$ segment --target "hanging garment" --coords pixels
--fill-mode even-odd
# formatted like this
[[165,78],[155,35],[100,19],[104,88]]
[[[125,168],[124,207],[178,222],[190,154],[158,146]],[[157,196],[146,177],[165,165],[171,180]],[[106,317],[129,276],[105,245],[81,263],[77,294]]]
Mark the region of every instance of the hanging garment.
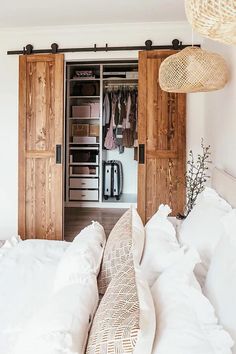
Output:
[[110,120],[111,116],[111,105],[110,96],[108,92],[105,95],[103,105],[103,112],[102,125],[104,126],[109,125]]
[[[105,138],[104,143],[104,147],[110,150],[117,148],[119,149],[119,153],[123,153],[125,148],[131,148],[137,145],[137,90],[130,89],[122,88],[106,94],[104,100],[104,116],[103,118],[105,122],[104,133]],[[107,124],[108,120],[108,116],[110,119],[109,124]]]
[[136,128],[136,95],[135,91],[133,92],[132,92],[130,96],[131,96],[131,102],[129,116],[130,129],[134,132],[135,132]]
[[119,108],[119,99],[117,94],[115,97],[116,102],[115,105],[114,121],[115,126],[118,126],[119,122],[120,113]]
[[113,92],[111,94],[111,117],[110,119],[112,122],[114,130],[116,128],[115,121],[116,104],[116,94],[117,93]]
[[132,115],[131,110],[133,106],[131,94],[129,91],[127,102],[126,118],[125,118],[123,126],[124,127],[123,134],[123,146],[127,148],[129,148],[133,147],[134,142],[133,131],[131,128],[130,116],[132,119]]
[[134,139],[132,130],[129,128],[130,129],[125,129],[123,132],[123,146],[127,148],[129,148],[133,147],[134,143]]
[[113,126],[114,122],[113,124],[113,117],[115,116],[112,116],[110,120],[110,125],[105,138],[104,147],[109,150],[113,150],[117,148],[117,147],[114,136]]
[[128,95],[126,107],[126,116],[124,120],[123,121],[123,129],[129,129],[130,127],[129,118],[131,106],[131,96],[129,91]]
[[137,148],[138,146],[138,96],[136,91],[136,98],[135,113],[136,118],[135,121],[135,125],[134,140],[134,147]]
[[126,104],[124,92],[121,93],[120,102],[120,115],[119,124],[122,125],[124,120],[126,117],[127,112],[126,109]]
[[119,152],[120,154],[124,152],[123,139],[123,129],[122,124],[123,118],[122,120],[122,115],[124,112],[124,104],[123,93],[121,92],[119,92],[119,94],[117,98],[118,108],[118,110],[115,115],[116,121],[115,123],[117,124],[116,129],[116,134],[115,132],[116,139],[116,143],[119,149]]

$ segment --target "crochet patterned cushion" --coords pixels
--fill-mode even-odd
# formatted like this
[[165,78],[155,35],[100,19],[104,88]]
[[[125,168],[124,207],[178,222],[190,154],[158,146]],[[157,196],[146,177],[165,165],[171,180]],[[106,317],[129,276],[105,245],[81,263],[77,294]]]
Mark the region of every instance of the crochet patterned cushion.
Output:
[[129,256],[131,250],[132,244],[132,209],[128,209],[121,217],[113,228],[109,235],[103,257],[102,267],[98,279],[98,286],[100,294],[104,294],[110,282],[115,275],[119,272],[121,268],[127,260]]
[[145,234],[143,224],[135,208],[130,208],[121,218],[115,226],[111,233],[106,246],[101,274],[99,279],[100,287],[105,293],[96,312],[92,325],[87,345],[86,354],[151,354],[155,331],[155,312],[152,298],[148,284],[142,277],[139,265],[144,246]]
[[139,331],[139,320],[140,314],[139,303],[136,286],[134,269],[132,260],[130,258],[122,268],[122,269],[113,279],[110,283],[106,292],[101,301],[93,322],[88,342],[86,354],[127,353],[133,353],[136,344]]

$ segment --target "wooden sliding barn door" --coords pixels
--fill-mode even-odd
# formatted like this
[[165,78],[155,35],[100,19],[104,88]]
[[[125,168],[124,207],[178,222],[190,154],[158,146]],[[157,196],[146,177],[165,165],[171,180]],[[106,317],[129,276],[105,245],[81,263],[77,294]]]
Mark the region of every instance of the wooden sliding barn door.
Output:
[[172,216],[183,212],[185,201],[185,195],[184,176],[186,168],[186,94],[166,93],[160,89],[158,76],[159,68],[162,61],[168,56],[177,52],[169,51],[147,51],[140,52],[139,61],[139,125],[138,129],[139,151],[138,186],[138,210],[145,223],[157,210],[158,206],[162,203],[170,205],[172,209]]
[[20,56],[19,71],[19,208],[19,213],[18,224],[19,234],[23,239],[30,238],[56,239],[59,240],[63,239],[63,172],[62,159],[63,131],[63,107],[64,95],[63,91],[64,81],[64,56],[60,54],[50,54],[46,55],[28,55]]

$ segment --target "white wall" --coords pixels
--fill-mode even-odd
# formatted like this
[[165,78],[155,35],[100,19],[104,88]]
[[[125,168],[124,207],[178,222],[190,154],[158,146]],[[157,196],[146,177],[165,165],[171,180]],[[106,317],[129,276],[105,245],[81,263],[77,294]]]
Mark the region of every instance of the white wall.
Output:
[[[0,159],[1,163],[0,186],[0,238],[5,238],[17,233],[17,188],[18,152],[17,148],[18,130],[18,56],[6,56],[7,50],[13,50],[22,48],[29,43],[33,44],[35,48],[49,48],[52,42],[56,42],[62,47],[78,47],[82,46],[89,47],[95,43],[99,46],[103,46],[107,43],[112,46],[135,45],[143,45],[146,39],[152,39],[154,44],[171,44],[172,39],[177,38],[181,40],[185,43],[191,43],[191,28],[185,23],[141,23],[137,24],[106,25],[67,27],[10,29],[0,30]],[[201,108],[202,104],[202,95],[197,94],[189,97],[188,101],[187,134],[188,148],[198,149],[200,140],[204,133],[203,128],[203,117]],[[85,53],[66,54],[66,59],[84,59],[137,58],[138,52],[129,51],[131,52]],[[195,42],[199,42],[199,38],[195,38]]]
[[222,90],[217,91],[205,94],[204,100],[205,112],[205,132],[207,142],[211,145],[213,165],[223,169],[235,176],[236,176],[236,160],[235,156],[236,150],[236,50],[235,46],[228,46],[209,40],[205,40],[203,46],[205,49],[220,53],[226,60],[228,64],[230,75],[230,80],[226,87]]

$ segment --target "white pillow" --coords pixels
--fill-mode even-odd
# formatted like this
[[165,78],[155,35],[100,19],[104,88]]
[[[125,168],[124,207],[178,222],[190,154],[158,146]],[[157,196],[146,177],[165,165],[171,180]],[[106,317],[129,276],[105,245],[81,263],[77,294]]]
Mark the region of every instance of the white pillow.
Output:
[[75,238],[64,254],[58,266],[55,281],[54,287],[55,291],[65,286],[79,282],[84,281],[86,284],[87,278],[90,274],[97,276],[99,272],[106,241],[105,233],[103,228],[100,224],[96,222],[92,222],[92,224],[82,230],[79,235]]
[[217,323],[213,308],[207,299],[202,295],[201,291],[195,289],[192,283],[193,268],[199,260],[198,256],[195,251],[189,250],[178,263],[164,271],[157,280],[152,288],[152,293],[155,306],[157,326],[154,348],[152,354],[215,354],[231,354],[232,341],[230,337]]
[[83,354],[85,349],[90,325],[98,304],[98,293],[96,276],[91,275],[86,284],[77,283],[63,288],[53,295],[50,299],[27,324],[20,336],[13,353],[14,354]]
[[188,216],[183,222],[179,231],[179,240],[181,244],[196,248],[200,255],[203,264],[196,266],[195,273],[199,281],[203,287],[205,279],[214,250],[224,232],[221,220],[222,217],[232,210],[231,206],[224,200],[211,188],[207,188],[198,196],[196,204]]
[[143,273],[145,278],[148,282],[151,287],[155,281],[160,273],[168,267],[170,266],[182,257],[184,253],[184,248],[180,248],[180,246],[176,238],[176,232],[174,227],[168,219],[168,215],[170,214],[171,210],[168,205],[161,205],[156,213],[148,222],[145,227],[145,231],[146,235],[144,252],[143,257],[141,264],[141,269]]
[[[236,210],[234,210],[222,219],[225,226],[226,235],[223,236],[216,249],[211,262],[207,276],[204,291],[206,295],[214,306],[219,319],[221,323],[231,335],[236,344],[236,266]],[[234,354],[236,354],[236,346],[235,344],[233,351]]]
[[18,244],[18,243],[22,241],[20,237],[21,236],[12,236],[11,238],[6,240],[1,240],[0,238],[0,248],[11,248]]

